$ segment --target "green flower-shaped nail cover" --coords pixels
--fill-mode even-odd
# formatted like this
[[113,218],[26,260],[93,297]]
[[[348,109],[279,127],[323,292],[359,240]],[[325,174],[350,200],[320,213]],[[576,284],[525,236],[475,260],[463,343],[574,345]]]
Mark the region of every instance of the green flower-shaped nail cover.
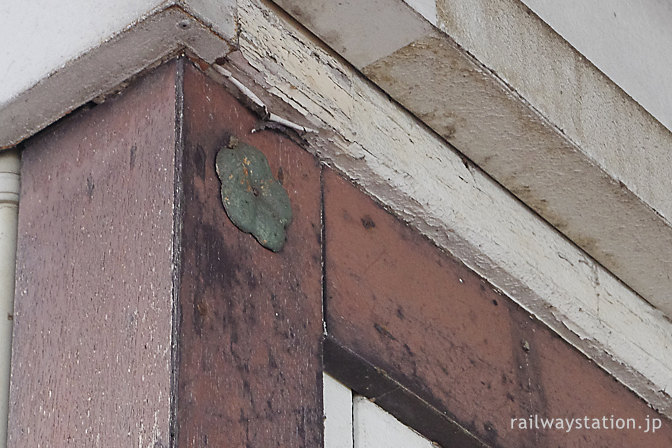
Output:
[[292,220],[291,204],[287,193],[281,185],[273,176],[267,159],[263,153],[252,146],[242,143],[235,143],[232,148],[224,148],[219,151],[216,158],[216,170],[222,184],[221,189],[222,201],[227,214],[233,223],[241,230],[254,236],[261,245],[275,252],[281,250],[285,241],[285,230]]

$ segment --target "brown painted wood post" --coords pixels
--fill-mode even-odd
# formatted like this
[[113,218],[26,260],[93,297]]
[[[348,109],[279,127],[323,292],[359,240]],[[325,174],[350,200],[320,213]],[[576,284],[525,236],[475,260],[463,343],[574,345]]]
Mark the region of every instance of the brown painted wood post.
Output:
[[[219,85],[206,78],[191,65],[187,65],[184,74],[184,141],[182,177],[184,181],[181,277],[179,300],[179,362],[177,400],[178,446],[249,447],[320,447],[322,443],[321,366],[320,343],[322,331],[320,166],[311,155],[281,135],[267,131],[252,133],[257,119]],[[267,155],[272,171],[290,195],[293,215],[284,248],[277,254],[263,248],[253,237],[238,230],[224,214],[214,162],[217,151],[228,143],[231,135],[256,147]]]
[[[119,95],[91,109],[80,110],[27,142],[23,150],[16,303],[9,446],[276,447],[318,447],[322,438],[321,369],[320,341],[322,336],[320,168],[312,156],[282,136],[268,132],[251,133],[256,119],[220,86],[207,79],[187,61],[172,61],[135,81]],[[267,155],[274,173],[282,179],[292,201],[294,216],[284,249],[277,254],[261,247],[250,235],[240,232],[227,218],[219,196],[220,184],[214,172],[215,152],[231,135],[256,146]]]
[[149,446],[168,446],[170,440],[172,299],[173,295],[173,223],[175,155],[176,63],[170,63],[137,81],[119,96],[90,110],[81,110],[28,141],[22,150],[21,187],[17,257],[17,269],[9,437],[10,447],[59,446]]

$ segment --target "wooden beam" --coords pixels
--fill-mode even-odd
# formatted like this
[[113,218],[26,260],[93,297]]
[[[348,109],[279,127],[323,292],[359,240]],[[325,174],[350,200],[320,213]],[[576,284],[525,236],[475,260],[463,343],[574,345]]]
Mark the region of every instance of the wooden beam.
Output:
[[355,181],[397,215],[469,266],[650,403],[668,415],[672,415],[669,392],[672,388],[669,372],[672,368],[672,325],[662,312],[646,302],[605,268],[579,248],[466,158],[374,86],[357,71],[315,39],[307,35],[279,10],[253,0],[239,2],[240,52],[230,54],[228,68],[275,111],[300,124],[320,130],[319,134],[305,135],[312,151]]
[[[356,392],[373,399],[384,408],[442,446],[497,446],[648,445],[665,446],[672,443],[672,424],[665,418],[665,430],[644,432],[652,411],[645,403],[571,347],[540,322],[469,269],[389,214],[361,192],[330,170],[325,170],[324,177],[325,254],[325,295],[326,327],[330,339],[325,346],[326,369]],[[528,419],[530,415],[545,418],[633,418],[641,427],[627,430],[576,428],[570,432],[533,428],[525,431],[511,424],[520,418]]]

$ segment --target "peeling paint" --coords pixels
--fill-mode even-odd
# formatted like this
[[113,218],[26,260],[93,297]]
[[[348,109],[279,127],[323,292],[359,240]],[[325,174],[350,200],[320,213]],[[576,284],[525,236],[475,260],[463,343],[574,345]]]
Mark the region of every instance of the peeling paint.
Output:
[[[290,119],[301,116],[321,133],[306,135],[311,151],[358,183],[370,194],[441,247],[448,250],[543,322],[662,412],[672,416],[669,395],[660,391],[672,389],[669,373],[672,369],[672,324],[658,311],[641,298],[477,168],[465,165],[458,153],[374,87],[355,70],[282,20],[255,0],[239,0],[240,51],[231,58],[230,68],[238,71],[240,79],[267,104],[285,108]],[[599,285],[595,281],[595,272],[599,273]]]

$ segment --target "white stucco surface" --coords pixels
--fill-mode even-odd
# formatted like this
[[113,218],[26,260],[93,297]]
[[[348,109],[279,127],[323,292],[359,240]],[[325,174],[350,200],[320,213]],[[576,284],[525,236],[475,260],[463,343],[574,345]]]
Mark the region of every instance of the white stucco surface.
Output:
[[364,397],[358,396],[353,399],[354,444],[354,448],[434,448],[436,445],[399,421],[393,416]]
[[33,0],[29,1],[0,1],[0,15],[2,22],[0,29],[0,55],[3,61],[0,65],[0,108],[23,91],[27,89],[68,62],[102,43],[125,28],[150,14],[154,10],[164,4],[166,0],[72,0],[61,2],[55,2],[51,0]]
[[435,25],[437,22],[437,13],[436,0],[405,0],[403,1],[416,11],[431,23]]
[[672,79],[672,2],[665,0],[567,0],[560,2],[552,0],[521,0],[582,54],[668,128],[672,130],[672,89],[669,84]]
[[[80,11],[69,2],[67,11],[63,12],[59,3],[42,4],[42,11],[29,7],[12,6],[6,10],[12,30],[0,38],[12,44],[0,47],[0,53],[8,67],[0,79],[0,149],[15,145],[81,105],[116,88],[121,83],[168,56],[187,49],[205,61],[210,62],[229,53],[235,33],[235,16],[231,13],[236,0],[216,1],[198,0],[197,5],[203,9],[196,14],[190,3],[170,1],[141,3],[147,8],[141,8],[130,2],[113,3],[114,9],[105,2],[72,2],[75,6],[81,3]],[[80,22],[72,22],[73,15]]]

